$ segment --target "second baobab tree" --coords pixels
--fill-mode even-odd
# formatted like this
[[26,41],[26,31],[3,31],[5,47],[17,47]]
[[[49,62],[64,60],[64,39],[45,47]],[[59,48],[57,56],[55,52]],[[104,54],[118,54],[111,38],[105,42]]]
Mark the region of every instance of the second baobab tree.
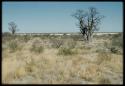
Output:
[[17,26],[15,22],[10,22],[9,24],[8,22],[9,28],[8,28],[11,32],[13,36],[18,30],[19,32],[19,29],[17,29]]
[[85,39],[85,40],[89,42],[93,40],[92,39],[94,31],[98,31],[99,29],[99,27],[98,27],[101,22],[101,19],[105,17],[103,15],[99,15],[101,14],[97,11],[97,9],[93,7],[91,7],[87,10],[89,11],[85,11],[80,9],[78,10],[74,13],[73,14],[72,16],[76,18],[78,20],[78,24],[77,25],[80,29],[80,31],[82,35]]

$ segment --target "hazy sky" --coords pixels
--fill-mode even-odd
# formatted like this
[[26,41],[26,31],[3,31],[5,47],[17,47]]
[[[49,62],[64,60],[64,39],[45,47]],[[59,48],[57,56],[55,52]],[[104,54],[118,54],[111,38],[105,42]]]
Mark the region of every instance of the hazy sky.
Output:
[[123,30],[123,3],[121,2],[3,2],[2,5],[2,30],[3,32],[8,31],[8,23],[12,21],[14,21],[18,26],[19,32],[32,32],[36,33],[53,32],[79,32],[79,28],[76,26],[77,20],[70,15],[75,12],[78,9],[88,10],[89,7],[95,7],[100,13],[101,14],[105,16],[105,17],[102,21],[101,25],[100,26],[100,32],[122,32]]

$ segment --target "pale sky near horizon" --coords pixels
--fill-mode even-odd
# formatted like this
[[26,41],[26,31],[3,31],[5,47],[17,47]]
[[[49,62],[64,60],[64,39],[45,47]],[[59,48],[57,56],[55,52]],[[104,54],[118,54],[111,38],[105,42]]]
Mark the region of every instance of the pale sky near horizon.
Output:
[[44,33],[49,32],[47,33],[56,32],[79,32],[79,28],[76,26],[77,20],[71,16],[72,14],[73,13],[78,9],[88,10],[89,7],[95,7],[100,13],[100,14],[105,16],[101,23],[99,32],[123,32],[123,3],[121,2],[44,2],[46,1],[42,2],[16,2],[12,1],[14,2],[2,2],[2,32],[8,32],[8,23],[12,21],[13,21],[18,25],[19,33],[25,32],[30,33]]

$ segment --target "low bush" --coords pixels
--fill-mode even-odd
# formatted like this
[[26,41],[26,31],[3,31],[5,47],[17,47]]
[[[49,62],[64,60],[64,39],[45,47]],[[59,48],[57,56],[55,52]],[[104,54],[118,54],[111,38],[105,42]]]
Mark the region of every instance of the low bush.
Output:
[[44,49],[44,47],[42,46],[36,48],[35,46],[30,50],[35,52],[38,53],[42,53]]
[[123,50],[117,47],[111,47],[110,50],[112,53],[117,54],[122,54],[123,52]]
[[31,47],[30,51],[37,53],[42,53],[44,50],[44,48],[40,42],[41,41],[36,40],[38,41],[33,42],[32,46]]
[[51,39],[53,49],[54,48],[58,48],[62,46],[64,44],[63,40],[57,39]]
[[1,34],[3,35],[1,36],[5,37],[8,37],[12,35],[10,32],[5,32]]
[[123,46],[123,35],[119,33],[119,34],[113,36],[112,39],[112,43],[111,41],[112,45],[113,46],[114,46],[122,48]]
[[77,51],[69,48],[64,47],[60,47],[62,48],[59,48],[58,55],[72,55],[77,53]]
[[18,46],[18,44],[16,40],[12,40],[14,41],[9,42],[8,46],[9,46],[10,51],[13,52],[17,50]]
[[27,42],[32,38],[28,35],[24,35],[23,39],[26,43]]
[[115,54],[123,53],[119,50],[122,50],[123,46],[123,38],[122,34],[119,33],[119,34],[114,35],[112,38],[111,45],[110,49],[112,53],[117,53]]

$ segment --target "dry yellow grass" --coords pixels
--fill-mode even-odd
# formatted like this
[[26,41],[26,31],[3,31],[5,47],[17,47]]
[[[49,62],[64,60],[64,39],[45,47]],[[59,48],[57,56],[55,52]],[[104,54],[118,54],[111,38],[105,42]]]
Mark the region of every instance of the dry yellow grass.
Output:
[[[39,53],[31,53],[30,49],[34,40],[37,40],[34,38],[32,38],[32,39],[25,43],[21,44],[21,46],[23,45],[22,49],[19,51],[14,52],[12,53],[7,50],[9,50],[8,48],[2,51],[2,83],[11,83],[9,84],[15,83],[24,84],[22,83],[30,84],[34,83],[39,84],[122,84],[123,82],[123,74],[122,76],[123,70],[123,59],[122,55],[120,55],[109,53],[105,53],[95,52],[96,48],[96,46],[92,45],[93,48],[89,48],[86,46],[85,46],[81,48],[79,47],[83,46],[81,42],[79,41],[78,41],[74,50],[77,50],[77,54],[71,55],[58,55],[58,53],[59,49],[53,48],[52,47],[50,48],[44,45],[45,49],[44,48],[44,52],[37,54]],[[38,40],[42,40],[38,38],[36,39]]]

